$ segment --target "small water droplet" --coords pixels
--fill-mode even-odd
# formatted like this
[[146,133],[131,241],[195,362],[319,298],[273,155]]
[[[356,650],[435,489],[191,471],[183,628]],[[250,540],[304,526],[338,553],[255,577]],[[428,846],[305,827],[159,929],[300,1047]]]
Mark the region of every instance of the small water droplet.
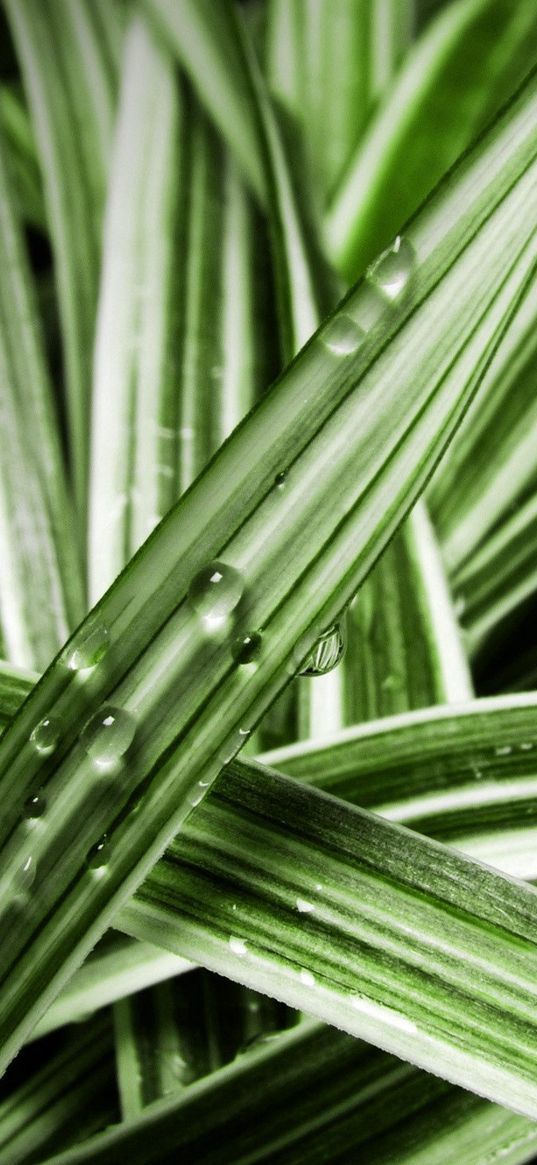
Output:
[[339,356],[349,355],[357,350],[365,338],[365,332],[347,313],[341,313],[331,320],[322,331],[321,336],[323,343],[330,351]]
[[12,892],[17,896],[24,896],[34,883],[36,876],[37,868],[35,860],[32,855],[28,855],[19,866],[13,875],[12,884]]
[[314,904],[302,898],[298,897],[296,899],[296,906],[297,910],[301,913],[312,913],[315,909]]
[[513,750],[511,745],[507,744],[508,745],[497,746],[495,749],[495,755],[499,757],[503,756],[507,756],[511,754]]
[[125,754],[132,743],[136,729],[136,723],[133,717],[124,709],[111,706],[104,706],[86,723],[79,738],[83,748],[97,765],[101,768],[107,768],[115,766]]
[[367,271],[367,278],[391,302],[396,301],[408,287],[414,272],[416,260],[414,250],[409,240],[398,235],[393,244],[374,261]]
[[61,729],[61,722],[58,718],[52,717],[45,717],[35,726],[30,736],[30,741],[38,753],[42,755],[48,755],[52,753],[57,746],[59,740]]
[[239,956],[244,956],[247,952],[248,948],[246,942],[242,939],[231,936],[229,939],[229,946],[232,952]]
[[528,751],[532,750],[534,746],[533,742],[524,742],[520,743],[519,747],[521,751]]
[[344,654],[346,646],[342,625],[338,623],[328,629],[319,637],[307,658],[301,666],[299,674],[303,676],[318,676],[326,674],[334,669],[341,660]]
[[188,591],[188,598],[194,608],[208,624],[215,623],[219,625],[231,615],[241,600],[244,590],[244,581],[239,571],[227,564],[219,561],[215,561],[202,568],[193,578]]
[[75,636],[67,646],[62,658],[68,670],[77,671],[95,667],[107,652],[110,640],[110,633],[105,624],[100,619],[89,617],[77,632]]
[[25,802],[23,811],[26,818],[31,819],[36,819],[40,817],[45,813],[47,805],[46,799],[42,792],[43,791],[37,791],[29,796]]
[[274,481],[275,487],[282,492],[285,487],[287,481],[288,475],[288,471],[281,471],[276,474]]
[[110,855],[110,845],[107,834],[104,834],[101,838],[89,851],[86,860],[86,865],[88,869],[94,870],[101,869],[107,865]]
[[218,756],[218,761],[222,766],[230,763],[234,758],[246,742],[251,734],[251,730],[244,728],[240,728],[233,735],[226,740],[222,746]]
[[238,1057],[260,1050],[262,1048],[267,1048],[272,1046],[279,1041],[282,1034],[281,1032],[265,1033],[267,1032],[259,1032],[243,1043],[236,1053]]
[[248,633],[243,636],[236,639],[232,645],[231,651],[234,662],[240,665],[245,665],[254,662],[259,656],[262,644],[262,635],[258,632],[254,631]]
[[300,979],[303,984],[307,986],[311,987],[315,985],[315,977],[310,971],[306,970],[300,970]]

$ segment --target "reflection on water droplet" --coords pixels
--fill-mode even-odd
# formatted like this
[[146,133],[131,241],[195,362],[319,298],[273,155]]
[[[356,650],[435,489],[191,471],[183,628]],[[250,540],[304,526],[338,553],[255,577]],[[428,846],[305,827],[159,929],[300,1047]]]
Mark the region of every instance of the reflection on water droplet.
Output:
[[303,676],[318,676],[326,674],[334,669],[341,660],[345,652],[346,644],[342,623],[338,623],[326,630],[319,638],[305,661],[301,666],[299,674]]
[[304,969],[300,971],[300,979],[303,984],[311,987],[315,985],[315,976],[309,971]]
[[259,632],[253,631],[235,640],[232,645],[231,650],[233,661],[240,665],[245,665],[255,661],[259,656],[262,644],[262,638]]
[[276,488],[283,491],[287,481],[288,475],[287,471],[281,471],[276,474],[274,481]]
[[105,833],[98,842],[89,850],[86,860],[86,866],[90,869],[94,870],[101,869],[107,865],[110,855],[110,846],[108,838]]
[[69,670],[78,671],[95,667],[107,652],[110,640],[109,630],[102,621],[94,617],[89,617],[66,648],[62,658],[65,665]]
[[13,875],[12,884],[12,891],[15,896],[23,896],[32,886],[36,877],[37,868],[35,860],[32,855],[27,855]]
[[495,755],[499,757],[504,756],[509,756],[512,752],[512,746],[507,744],[508,745],[497,746],[495,749]]
[[322,341],[327,348],[336,355],[340,356],[349,355],[357,350],[365,338],[365,332],[348,314],[341,313],[327,323],[321,334]]
[[30,795],[25,802],[23,811],[24,815],[27,819],[36,819],[40,817],[45,813],[47,805],[46,799],[42,792],[38,791]]
[[532,750],[534,746],[533,742],[524,742],[520,743],[519,747],[521,751],[528,751]]
[[241,728],[230,737],[223,744],[218,755],[218,761],[222,766],[230,763],[234,758],[246,742],[251,734],[249,729]]
[[242,939],[231,936],[229,939],[229,946],[232,952],[239,956],[244,956],[247,952],[248,948],[246,942]]
[[48,755],[53,752],[57,745],[59,740],[61,729],[61,722],[58,718],[50,717],[45,717],[35,726],[30,736],[30,741],[38,753],[42,755]]
[[192,580],[188,592],[188,597],[191,604],[209,626],[213,624],[219,625],[231,615],[241,600],[244,590],[244,581],[239,571],[227,564],[219,561],[214,561],[201,569]]
[[377,258],[367,271],[367,279],[374,284],[389,301],[396,301],[408,287],[415,270],[416,259],[414,250],[409,240],[398,235],[392,246]]
[[111,706],[103,706],[87,723],[81,732],[80,739],[82,746],[99,768],[107,768],[115,766],[127,751],[133,741],[136,730],[136,723],[133,717],[125,710]]
[[301,913],[312,913],[315,909],[314,904],[303,899],[304,898],[296,897],[296,906],[297,910]]

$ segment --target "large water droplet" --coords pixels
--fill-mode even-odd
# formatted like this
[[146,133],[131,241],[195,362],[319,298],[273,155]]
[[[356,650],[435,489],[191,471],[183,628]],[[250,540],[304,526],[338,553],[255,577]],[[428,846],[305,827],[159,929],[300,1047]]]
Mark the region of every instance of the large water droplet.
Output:
[[110,640],[109,630],[103,622],[95,617],[90,617],[78,631],[72,641],[68,644],[62,657],[65,664],[73,672],[95,667],[107,652]]
[[80,742],[87,753],[100,768],[107,768],[115,766],[125,754],[133,741],[136,730],[136,721],[125,709],[109,706],[103,706],[87,723],[80,734]]
[[357,350],[365,338],[365,332],[347,313],[341,313],[331,320],[322,331],[321,338],[325,346],[337,356],[349,355]]
[[274,485],[279,491],[283,491],[285,487],[287,481],[288,475],[288,471],[281,471],[276,474],[274,481]]
[[42,755],[48,755],[54,751],[58,743],[61,731],[61,722],[58,718],[52,717],[45,717],[35,726],[30,736],[30,741],[38,753]]
[[23,811],[24,815],[27,819],[36,819],[40,817],[45,813],[47,805],[46,799],[41,790],[39,790],[29,796],[25,802]]
[[397,300],[407,288],[414,273],[416,261],[414,249],[408,239],[398,235],[393,244],[374,261],[367,271],[367,279],[375,285],[388,300],[393,301]]
[[258,658],[262,644],[262,635],[258,632],[252,631],[234,641],[231,648],[232,657],[235,663],[242,665],[250,664]]
[[101,838],[89,851],[86,860],[86,865],[88,869],[101,869],[108,864],[110,853],[110,845],[107,834],[104,834]]
[[318,676],[326,674],[335,668],[345,653],[346,643],[342,624],[338,623],[326,630],[319,638],[307,658],[301,666],[299,674],[303,676]]
[[188,597],[195,610],[210,624],[214,622],[219,624],[227,619],[235,609],[241,600],[244,590],[244,581],[240,573],[234,567],[219,561],[214,561],[203,568],[194,576],[189,588]]

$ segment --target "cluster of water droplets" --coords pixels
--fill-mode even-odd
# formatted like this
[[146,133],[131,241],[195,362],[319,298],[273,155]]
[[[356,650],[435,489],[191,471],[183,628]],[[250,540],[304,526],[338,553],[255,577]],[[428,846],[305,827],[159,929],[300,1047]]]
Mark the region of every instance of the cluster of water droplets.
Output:
[[382,314],[390,305],[395,306],[402,301],[410,286],[414,275],[416,264],[415,252],[409,240],[402,236],[397,236],[392,245],[371,264],[367,271],[364,283],[347,308],[329,320],[320,335],[325,348],[337,357],[347,357],[356,352],[365,340],[371,327],[375,325]]

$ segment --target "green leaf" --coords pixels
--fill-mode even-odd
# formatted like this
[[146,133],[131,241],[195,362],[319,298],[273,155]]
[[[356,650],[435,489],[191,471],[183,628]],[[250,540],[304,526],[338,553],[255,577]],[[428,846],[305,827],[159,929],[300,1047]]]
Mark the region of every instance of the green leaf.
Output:
[[269,0],[267,7],[266,54],[268,82],[277,100],[299,124],[308,148],[316,198],[330,194],[352,156],[377,101],[392,79],[410,39],[412,5],[406,0],[324,0],[316,3],[306,0]]
[[111,1129],[88,1144],[61,1156],[61,1165],[75,1165],[87,1161],[100,1165],[111,1165],[120,1158],[141,1165],[157,1160],[162,1165],[176,1161],[179,1153],[203,1165],[296,1165],[307,1160],[312,1165],[344,1165],[358,1154],[371,1165],[422,1165],[425,1161],[440,1165],[483,1165],[501,1151],[511,1165],[523,1165],[535,1148],[537,1136],[535,1123],[412,1069],[336,1030],[306,1021],[296,1030],[265,1043],[198,1085],[194,1084],[183,1097],[150,1107],[140,1119]]
[[46,207],[52,241],[62,333],[72,475],[80,514],[85,514],[88,458],[88,422],[102,210],[114,97],[114,67],[109,55],[109,38],[99,21],[100,5],[77,0],[67,5],[51,0],[6,0],[6,10],[20,62],[41,165]]
[[15,86],[6,83],[0,86],[0,123],[2,136],[8,145],[12,160],[13,177],[21,216],[27,221],[41,230],[45,230],[46,216],[44,207],[42,186],[38,167],[34,140],[26,108]]
[[[112,1066],[112,1043],[109,1017],[104,1016],[80,1029],[71,1031],[59,1051],[49,1056],[43,1066],[33,1071],[28,1051],[24,1054],[26,1074],[24,1082],[0,1097],[0,1149],[3,1165],[14,1165],[41,1160],[50,1153],[57,1153],[73,1143],[90,1137],[118,1117]],[[9,1081],[9,1074],[2,1083],[4,1094]]]
[[248,85],[243,69],[243,61],[233,33],[233,25],[230,20],[231,9],[226,0],[221,0],[217,6],[206,0],[143,0],[145,10],[178,55],[182,65],[192,81],[200,99],[227,141],[253,191],[262,203],[266,200],[264,167],[260,155],[256,119],[251,103]]
[[76,536],[70,502],[68,497],[51,383],[48,377],[31,277],[11,177],[9,155],[0,141],[0,245],[4,259],[0,276],[0,375],[2,391],[2,428],[4,439],[0,487],[0,615],[5,651],[15,665],[43,669],[84,613],[83,588],[76,548]]
[[[0,1000],[4,1063],[148,872],[214,778],[308,654],[316,638],[349,601],[423,487],[468,404],[533,270],[537,205],[534,168],[536,81],[532,78],[520,99],[413,224],[411,235],[360,283],[233,435],[207,469],[150,538],[37,686],[0,742],[0,789],[3,805],[5,912],[1,922],[11,935]],[[45,830],[32,832],[31,853],[20,808],[37,789],[55,802]],[[236,662],[236,638],[261,627],[263,650],[253,667]],[[57,752],[38,753],[29,738],[41,719],[53,717],[58,723]],[[97,874],[85,860],[104,833],[110,834],[110,858]],[[343,334],[365,336],[357,349],[336,354]],[[27,874],[35,863],[38,891],[28,909]],[[80,737],[80,728],[88,717],[97,717]],[[215,606],[211,587],[223,583]],[[283,492],[274,480],[285,471]]]
[[511,95],[536,60],[537,15],[532,0],[513,5],[510,0],[458,0],[447,7],[419,39],[355,153],[326,214],[327,248],[338,269],[349,279],[355,279],[381,248],[385,247],[487,121]]

